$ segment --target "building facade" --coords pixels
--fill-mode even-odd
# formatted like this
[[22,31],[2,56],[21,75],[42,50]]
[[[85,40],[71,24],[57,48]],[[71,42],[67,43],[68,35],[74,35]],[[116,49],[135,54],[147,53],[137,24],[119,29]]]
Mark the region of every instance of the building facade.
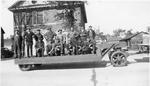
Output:
[[31,1],[18,1],[15,3],[10,7],[9,6],[9,10],[13,12],[14,22],[14,28],[15,30],[18,26],[21,33],[22,32],[27,28],[27,27],[32,28],[33,31],[37,29],[43,29],[42,32],[45,32],[46,29],[50,27],[52,27],[53,31],[57,31],[59,29],[68,30],[72,27],[73,28],[77,31],[80,31],[80,29],[85,27],[85,23],[87,23],[86,14],[84,3],[83,1],[43,1],[37,0],[39,1],[33,0],[29,0]]

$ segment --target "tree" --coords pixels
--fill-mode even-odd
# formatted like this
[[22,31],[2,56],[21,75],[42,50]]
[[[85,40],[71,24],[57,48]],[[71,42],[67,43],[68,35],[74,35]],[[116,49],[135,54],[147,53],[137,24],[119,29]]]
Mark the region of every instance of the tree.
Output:
[[106,38],[107,40],[106,35],[105,36],[103,32],[99,32],[98,34],[97,32],[97,36],[101,38],[101,40],[106,40]]
[[125,32],[127,31],[125,30],[124,30],[120,28],[115,30],[114,29],[113,33],[115,37],[121,36],[120,35],[120,33]]
[[73,27],[75,20],[73,13],[74,13],[74,9],[73,8],[69,9],[63,9],[65,10],[60,13],[57,13],[55,16],[57,21],[58,20],[63,20],[64,22],[62,24],[64,28],[71,27]]
[[[69,28],[73,27],[76,20],[74,17],[74,13],[75,9],[74,5],[76,4],[76,1],[71,2],[71,3],[67,1],[62,1],[64,2],[58,2],[61,4],[62,3],[66,3],[67,4],[67,8],[66,6],[63,10],[62,8],[63,11],[59,13],[59,12],[55,15],[56,21],[63,20],[62,24],[63,26],[63,28]],[[56,2],[57,2],[57,1],[56,0]],[[58,5],[58,7],[59,7],[59,6]]]
[[129,37],[133,35],[134,33],[133,34],[132,29],[128,30],[126,33],[126,37]]

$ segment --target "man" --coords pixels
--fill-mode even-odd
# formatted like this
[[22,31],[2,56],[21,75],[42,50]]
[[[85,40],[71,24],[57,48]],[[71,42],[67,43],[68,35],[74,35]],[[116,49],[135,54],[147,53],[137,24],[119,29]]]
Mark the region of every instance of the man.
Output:
[[71,41],[69,42],[75,46],[77,41],[76,38],[77,34],[74,30],[72,27],[68,35],[69,38],[67,39]]
[[91,52],[95,54],[96,52],[96,43],[95,39],[96,35],[95,31],[92,29],[92,26],[89,26],[88,33],[88,35],[89,41],[92,46],[93,47],[91,47],[93,51]]
[[47,34],[46,32],[44,36],[47,42],[47,44],[46,49],[48,55],[51,50],[54,42],[54,38],[56,35],[56,33],[52,31],[51,26],[49,29],[48,27],[48,31]]
[[69,39],[68,34],[70,33],[66,30],[62,32],[64,33],[63,34],[65,45],[68,44]]
[[85,29],[83,28],[82,27],[80,34],[81,39],[82,41],[86,41],[87,37],[87,33]]
[[68,44],[66,44],[65,48],[66,46],[66,54],[69,55],[74,55],[75,53],[75,46],[71,45],[70,40],[68,40]]
[[74,37],[75,32],[73,28],[71,27],[70,31],[68,35],[69,39],[67,40],[69,40]]
[[41,33],[40,29],[38,29],[37,32],[35,39],[36,37],[36,41],[41,40],[43,40],[43,35]]
[[33,39],[35,36],[35,35],[31,30],[30,28],[27,28],[27,30],[24,36],[25,38],[27,49],[27,57],[29,57],[33,56],[32,52],[33,50],[32,45],[33,47]]
[[53,47],[51,48],[54,50],[54,54],[55,56],[59,56],[62,55],[63,50],[62,52],[63,49],[61,41],[60,43],[60,38],[56,37],[55,38],[55,42]]
[[82,28],[80,33],[81,45],[82,47],[84,44],[85,41],[86,43],[87,37],[88,35],[86,30],[83,28]]
[[64,35],[62,33],[62,29],[59,29],[58,32],[57,37],[61,46],[61,55],[65,54],[64,53],[64,42],[65,44],[64,39]]
[[40,57],[43,56],[44,56],[44,45],[43,36],[40,31],[40,29],[38,29],[37,32],[36,37],[35,35],[36,41],[36,46],[35,44],[36,52],[36,56]]
[[44,41],[40,39],[39,38],[36,42],[35,49],[36,47],[36,57],[40,57],[44,56],[44,49],[45,51],[44,46]]
[[89,26],[88,33],[88,38],[92,41],[94,41],[96,36],[96,34],[94,30],[93,31],[92,26]]
[[89,46],[90,45],[89,40],[89,38],[87,38],[87,39],[83,44],[82,49],[82,53],[85,54],[91,54],[91,50]]
[[75,54],[77,54],[78,49],[77,48],[79,44],[80,46],[80,41],[79,43],[80,39],[79,41],[80,36],[77,32],[76,33],[72,27],[71,30],[68,35],[70,42],[73,47],[75,47]]
[[18,28],[15,32],[14,37],[14,41],[13,45],[14,43],[14,48],[15,58],[21,58],[21,46],[22,38],[20,34],[19,35],[19,31]]
[[22,33],[21,36],[22,34],[22,56],[26,55],[25,54],[25,36],[24,38],[25,34],[25,32],[26,26]]

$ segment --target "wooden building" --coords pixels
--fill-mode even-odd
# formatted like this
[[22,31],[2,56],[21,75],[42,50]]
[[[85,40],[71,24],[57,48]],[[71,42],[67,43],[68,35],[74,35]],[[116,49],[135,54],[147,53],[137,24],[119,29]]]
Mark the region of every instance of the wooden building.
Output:
[[1,48],[4,47],[4,35],[5,33],[2,27],[1,28]]
[[56,31],[59,29],[64,29],[68,30],[72,27],[73,28],[77,31],[80,31],[80,29],[85,27],[85,23],[87,23],[86,13],[84,3],[83,1],[62,1],[38,0],[29,0],[27,1],[18,1],[15,3],[10,7],[8,9],[13,12],[14,22],[14,29],[17,27],[19,27],[20,32],[23,32],[26,27],[32,28],[33,32],[37,29],[43,29],[42,32],[47,29],[47,28],[52,27],[53,30]]

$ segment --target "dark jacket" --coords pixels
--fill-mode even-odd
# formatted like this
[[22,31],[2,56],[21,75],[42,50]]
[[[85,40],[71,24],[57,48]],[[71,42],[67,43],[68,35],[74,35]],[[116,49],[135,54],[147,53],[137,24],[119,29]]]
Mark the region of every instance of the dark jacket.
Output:
[[42,41],[37,41],[35,47],[37,49],[41,48],[44,49],[44,42]]
[[91,29],[91,33],[89,30],[88,33],[88,37],[94,39],[95,39],[96,34],[94,30]]
[[53,31],[48,31],[44,36],[47,42],[48,42],[52,41],[50,42],[55,41],[53,39],[55,35],[56,37],[56,33],[52,32]]
[[36,34],[35,39],[36,41],[41,40],[43,40],[43,36],[40,32],[40,34]]
[[13,39],[14,43],[13,42],[14,47],[19,46],[17,47],[21,48],[22,40],[22,36],[20,35],[14,35]]
[[85,41],[87,37],[87,35],[88,35],[86,31],[82,31],[84,32],[80,32],[80,36],[82,41]]
[[32,32],[28,33],[26,32],[24,35],[25,39],[27,43],[33,43],[33,37],[36,35]]

